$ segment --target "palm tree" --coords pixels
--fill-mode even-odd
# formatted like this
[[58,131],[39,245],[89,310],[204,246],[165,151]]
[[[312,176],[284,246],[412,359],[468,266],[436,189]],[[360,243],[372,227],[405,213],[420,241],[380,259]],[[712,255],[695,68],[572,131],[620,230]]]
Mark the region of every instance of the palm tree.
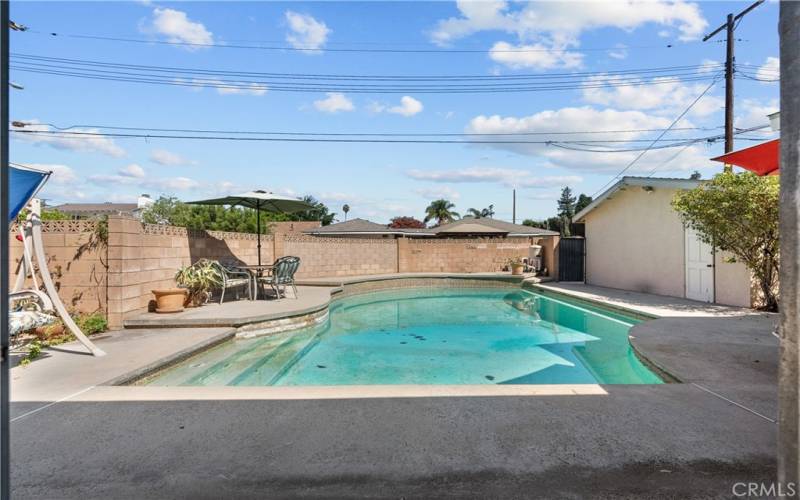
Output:
[[495,213],[493,209],[493,204],[489,204],[488,208],[481,209],[477,209],[473,208],[468,209],[468,213],[474,217],[477,218],[487,217],[492,218]]
[[442,199],[432,201],[426,209],[426,216],[424,220],[426,223],[432,220],[435,220],[437,226],[442,224],[451,222],[460,217],[458,213],[452,210],[456,206],[448,200]]
[[342,210],[345,215],[345,221],[347,221],[347,215],[350,210],[350,208],[348,204],[344,204],[342,208]]

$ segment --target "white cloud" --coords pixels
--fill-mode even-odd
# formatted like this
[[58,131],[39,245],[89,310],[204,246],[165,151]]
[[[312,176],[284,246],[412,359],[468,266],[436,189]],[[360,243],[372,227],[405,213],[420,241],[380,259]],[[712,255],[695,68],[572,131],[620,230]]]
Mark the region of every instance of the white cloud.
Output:
[[332,31],[324,22],[320,21],[309,15],[301,14],[291,11],[286,11],[285,15],[290,31],[286,36],[286,40],[294,47],[300,49],[312,49],[304,52],[307,53],[315,53],[325,45],[328,37]]
[[765,63],[756,71],[756,77],[761,80],[767,80],[763,83],[770,83],[780,78],[780,60],[776,57],[767,57]]
[[410,96],[402,96],[400,105],[394,106],[388,109],[389,113],[399,114],[406,117],[415,115],[421,112],[424,107],[420,101]]
[[512,10],[508,2],[495,0],[483,2],[461,0],[456,3],[462,15],[440,21],[431,35],[435,42],[445,44],[481,31],[500,31],[517,35],[520,40],[547,37],[556,42],[574,41],[583,31],[610,27],[630,31],[648,23],[677,28],[681,40],[694,40],[701,36],[708,25],[697,4],[681,0],[625,0],[610,2],[536,2],[524,3],[520,9]]
[[724,68],[724,63],[715,60],[709,59],[703,59],[699,68],[698,69],[698,73],[702,73],[705,74],[709,73],[722,71]]
[[[522,117],[479,116],[471,120],[465,131],[477,134],[500,134],[534,132],[554,132],[554,135],[536,135],[537,140],[546,141],[570,140],[575,141],[595,141],[646,138],[654,137],[657,132],[638,132],[621,134],[607,131],[624,130],[664,129],[674,120],[674,116],[666,117],[634,110],[623,111],[611,109],[599,110],[589,106],[548,110]],[[552,144],[495,144],[486,146],[536,158],[544,167],[557,167],[584,172],[605,172],[618,171],[638,155],[638,151],[628,152],[589,152],[564,149]],[[693,146],[688,148],[672,166],[672,170],[692,170],[707,165],[709,156],[703,146]],[[630,172],[647,172],[653,167],[661,163],[675,153],[675,149],[661,149],[648,152]],[[614,149],[633,148],[643,143],[615,143]],[[587,134],[555,135],[560,132],[570,132],[586,130]],[[678,122],[677,127],[692,126],[689,121]],[[581,148],[596,149],[589,146],[574,146]]]
[[[430,35],[433,42],[442,45],[449,45],[454,41],[482,31],[495,31],[516,35],[517,44],[498,40],[489,56],[496,61],[514,68],[535,68],[576,67],[581,64],[582,54],[576,52],[581,34],[586,31],[605,28],[615,28],[630,31],[650,23],[677,29],[680,40],[693,40],[702,35],[708,24],[696,3],[691,3],[684,0],[622,0],[610,2],[539,2],[514,3],[496,0],[482,1],[458,0],[457,5],[461,15],[440,21]],[[612,57],[625,55],[623,51],[613,51]],[[520,52],[506,52],[515,48]]]
[[183,85],[194,91],[200,91],[204,88],[215,88],[218,94],[223,95],[238,94],[260,96],[266,94],[269,89],[267,85],[261,83],[253,82],[224,81],[216,79],[188,79],[176,78],[174,81]]
[[120,171],[117,175],[105,175],[101,174],[89,176],[88,181],[93,184],[104,187],[109,188],[120,185],[135,186],[156,191],[164,192],[185,191],[197,189],[203,186],[198,181],[185,177],[154,178],[150,177],[140,177],[133,175],[129,172]]
[[[744,99],[736,106],[737,115],[734,120],[735,127],[740,128],[747,128],[765,125],[769,123],[768,115],[779,111],[779,103],[778,99],[773,99],[766,101],[762,101],[758,99]],[[774,135],[770,128],[759,131],[765,135]],[[752,132],[747,135],[752,135],[758,132]]]
[[195,165],[197,162],[187,159],[176,153],[161,149],[156,149],[151,151],[150,160],[154,163],[165,166]]
[[139,179],[144,178],[146,174],[143,168],[137,164],[130,164],[125,167],[121,168],[117,173],[121,176]]
[[470,168],[442,171],[434,171],[410,170],[406,174],[413,179],[441,183],[499,183],[508,187],[535,188],[560,186],[582,182],[582,178],[578,176],[538,176],[527,170],[487,167],[470,167]]
[[608,55],[612,58],[622,60],[628,58],[628,52],[627,47],[623,44],[617,44],[617,49],[608,52]]
[[442,187],[424,188],[416,190],[419,195],[427,200],[435,200],[439,199],[458,200],[460,197],[460,193],[447,186]]
[[73,169],[67,165],[59,164],[26,163],[25,165],[37,170],[50,171],[52,173],[48,181],[48,184],[52,183],[62,185],[68,185],[77,182],[78,177]]
[[67,150],[83,152],[99,152],[114,157],[122,157],[126,155],[125,150],[116,144],[113,139],[109,137],[86,135],[81,134],[101,133],[100,129],[82,128],[73,128],[60,134],[50,134],[60,132],[37,120],[24,120],[25,126],[20,128],[12,125],[11,130],[43,132],[42,134],[16,133],[12,134],[15,139],[36,144],[43,144],[61,150]]
[[[668,77],[654,78],[648,82],[615,75],[599,75],[587,78],[584,82],[583,98],[586,102],[612,106],[622,109],[641,110],[655,110],[660,114],[676,116],[685,109],[709,86],[703,83],[693,84],[686,84]],[[689,116],[707,116],[720,110],[724,105],[724,100],[709,93],[703,96],[690,110]],[[625,85],[610,86],[624,78]],[[628,85],[634,83],[642,83],[634,85]]]
[[410,96],[403,96],[399,105],[391,106],[380,102],[374,101],[370,102],[367,106],[367,110],[372,113],[380,113],[385,112],[402,115],[408,117],[415,115],[421,112],[424,108],[423,104],[418,100]]
[[169,42],[177,43],[196,44],[193,46],[186,46],[187,50],[195,50],[204,45],[214,44],[213,35],[202,23],[190,20],[185,12],[179,10],[167,8],[155,8],[153,11],[153,16],[150,24],[144,27],[143,31],[150,33],[154,33],[165,36]]
[[324,99],[314,101],[314,107],[321,112],[332,113],[336,113],[344,111],[346,112],[353,111],[355,107],[352,101],[348,97],[341,93],[330,92],[325,94],[328,96]]
[[513,45],[502,41],[494,44],[489,52],[489,56],[494,61],[515,69],[528,68],[542,69],[561,68],[575,68],[580,67],[583,61],[583,54],[567,50],[565,46],[546,46],[540,43]]

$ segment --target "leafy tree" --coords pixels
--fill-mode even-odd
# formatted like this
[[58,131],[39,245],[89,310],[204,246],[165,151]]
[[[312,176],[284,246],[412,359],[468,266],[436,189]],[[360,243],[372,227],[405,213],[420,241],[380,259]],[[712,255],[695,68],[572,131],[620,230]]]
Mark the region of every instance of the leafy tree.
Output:
[[[142,220],[147,223],[166,224],[200,230],[214,230],[253,233],[257,233],[257,215],[255,210],[247,208],[204,205],[192,205],[184,203],[174,197],[166,197],[162,196],[142,212]],[[262,234],[268,234],[270,222],[297,220],[320,220],[323,225],[330,224],[335,214],[329,214],[326,206],[311,197],[306,197],[305,201],[314,205],[315,209],[295,214],[287,214],[263,211],[260,214]]]
[[426,227],[425,223],[413,217],[407,216],[400,216],[392,218],[389,226],[391,228],[424,228]]
[[59,210],[55,208],[42,208],[40,217],[42,221],[64,220],[68,220],[72,219],[72,216]]
[[425,224],[432,220],[436,221],[436,226],[446,223],[452,222],[461,216],[457,212],[453,211],[455,205],[446,199],[433,200],[426,209],[426,216],[424,219]]
[[702,174],[698,171],[696,170],[690,175],[689,179],[694,180],[699,180],[702,178]]
[[574,211],[575,215],[588,206],[593,201],[592,197],[584,194],[580,194],[575,205]]
[[531,227],[535,227],[552,231],[561,232],[562,228],[562,220],[559,216],[555,216],[544,220],[540,220],[526,219],[522,222],[523,225]]
[[348,204],[344,204],[342,208],[342,210],[345,216],[345,221],[347,221],[347,217],[350,210],[350,208]]
[[467,212],[471,215],[476,218],[480,218],[485,217],[491,218],[494,216],[495,212],[493,208],[493,204],[490,204],[487,208],[481,209],[470,208]]
[[571,190],[567,185],[561,190],[561,195],[557,203],[558,209],[558,215],[561,219],[561,232],[562,236],[571,236],[570,227],[572,222],[572,218],[575,213],[576,199]]
[[302,198],[302,200],[314,206],[316,208],[310,210],[293,214],[288,214],[289,220],[310,221],[320,221],[322,226],[330,225],[334,219],[336,214],[329,211],[328,207],[323,203],[319,201],[311,195],[307,195]]
[[744,263],[753,274],[759,285],[763,299],[763,309],[774,312],[778,309],[779,237],[778,221],[779,203],[779,181],[777,176],[759,177],[749,172],[737,174],[726,172],[717,175],[710,181],[695,189],[679,192],[672,201],[672,205],[681,215],[684,223],[696,230],[701,240],[733,255],[735,259]]
[[558,209],[557,214],[561,217],[570,219],[575,213],[576,199],[570,187],[566,186],[561,190],[561,195],[557,203]]

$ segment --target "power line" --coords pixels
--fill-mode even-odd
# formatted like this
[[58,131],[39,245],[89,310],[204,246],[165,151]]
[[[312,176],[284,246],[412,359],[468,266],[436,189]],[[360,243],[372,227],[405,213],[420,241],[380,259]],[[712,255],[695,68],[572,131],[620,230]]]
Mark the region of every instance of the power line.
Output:
[[444,48],[436,49],[364,48],[336,48],[311,46],[273,45],[281,42],[271,41],[253,41],[242,43],[203,43],[106,36],[98,35],[46,32],[35,30],[27,30],[27,33],[52,37],[145,44],[152,45],[184,46],[200,48],[216,48],[276,51],[305,52],[379,53],[403,53],[484,54],[490,50],[495,53],[564,53],[576,51],[589,52],[605,52],[622,50],[659,49],[669,49],[674,46],[668,43],[660,45],[643,46],[568,48],[547,48],[487,49],[448,49]]
[[[422,144],[484,144],[501,145],[505,144],[518,145],[548,145],[565,148],[570,148],[569,143],[584,144],[592,141],[513,140],[469,140],[465,141],[449,139],[400,139],[392,138],[334,137],[248,137],[236,136],[167,134],[157,133],[135,133],[75,131],[27,130],[17,128],[10,131],[14,133],[30,135],[69,138],[103,137],[116,138],[172,139],[257,142],[348,143]],[[655,145],[669,129],[665,129],[660,136],[650,142],[649,146],[641,151],[653,149],[662,149],[718,140],[724,136],[719,135],[708,137],[685,139],[675,139],[673,143],[659,146]],[[598,151],[576,148],[572,148],[580,151],[601,152],[606,153],[636,151],[631,149],[617,150],[602,150]],[[596,143],[635,142],[639,140],[621,141],[610,140],[608,141],[595,141]],[[749,128],[741,133],[750,132]],[[766,128],[766,125],[757,128]]]
[[44,56],[24,53],[11,53],[12,58],[40,62],[60,63],[72,66],[93,66],[159,72],[170,72],[218,75],[241,77],[268,77],[275,78],[284,77],[292,79],[306,79],[384,80],[409,80],[418,81],[459,79],[474,80],[506,80],[525,79],[544,80],[562,77],[578,78],[582,77],[632,75],[643,77],[654,76],[658,74],[690,71],[696,73],[709,73],[716,69],[722,69],[723,63],[691,65],[683,65],[586,72],[549,73],[545,74],[537,73],[499,75],[391,75],[350,74],[332,73],[325,74],[317,73],[295,73],[218,70],[214,69],[148,65]]
[[[212,133],[218,134],[271,135],[310,136],[398,136],[402,137],[427,136],[519,136],[613,134],[659,132],[665,129],[634,129],[602,130],[552,131],[509,132],[505,133],[492,132],[482,133],[442,133],[438,132],[420,133],[388,132],[379,133],[373,132],[304,132],[282,131],[259,131],[237,130],[166,128],[100,125],[96,124],[80,124],[63,127],[50,123],[39,123],[11,122],[21,124],[25,126],[48,126],[61,131],[67,131],[78,128],[85,128],[132,131],[165,132],[207,134]],[[691,130],[708,131],[721,129],[722,125],[714,127],[683,127],[673,128],[672,131],[687,131]],[[742,132],[749,132],[758,129],[743,129]]]
[[658,139],[660,139],[674,126],[699,102],[701,98],[707,94],[716,83],[719,76],[718,74],[717,76],[699,96],[692,101],[687,108],[683,111],[678,116],[670,125],[670,126],[659,134],[649,147],[643,150],[616,175],[607,183],[591,196],[594,198],[600,193],[604,191],[607,187],[626,172],[644,156],[656,143]]
[[327,92],[354,93],[413,93],[428,94],[447,93],[451,94],[472,93],[510,93],[592,89],[599,88],[610,88],[701,81],[709,81],[708,76],[662,78],[655,81],[628,80],[624,81],[607,80],[590,83],[572,82],[568,83],[527,85],[474,85],[396,86],[374,85],[370,86],[336,85],[275,84],[270,82],[252,81],[237,81],[187,80],[176,77],[167,77],[148,75],[137,75],[133,76],[108,74],[100,74],[96,72],[50,70],[17,65],[10,66],[16,71],[101,81],[116,81],[120,82],[183,87],[227,89],[237,91],[264,92],[268,91],[281,92],[319,93]]

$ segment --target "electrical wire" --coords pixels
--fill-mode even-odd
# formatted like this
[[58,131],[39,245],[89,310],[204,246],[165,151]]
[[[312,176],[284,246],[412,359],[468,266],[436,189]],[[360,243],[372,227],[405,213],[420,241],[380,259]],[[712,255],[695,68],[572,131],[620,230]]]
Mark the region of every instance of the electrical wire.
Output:
[[607,187],[631,168],[635,164],[650,150],[654,147],[658,139],[660,139],[686,115],[713,87],[717,82],[720,76],[719,73],[705,90],[694,99],[685,110],[681,112],[673,122],[653,140],[651,146],[643,150],[617,174],[607,183],[591,196],[594,198],[600,193],[604,191]]
[[[92,124],[77,124],[64,127],[49,123],[37,123],[26,123],[30,126],[47,126],[62,131],[67,131],[78,128],[85,128],[115,130],[156,132],[190,133],[203,134],[284,135],[297,136],[399,136],[403,137],[424,136],[523,136],[613,134],[659,132],[665,129],[586,130],[570,131],[542,131],[498,133],[494,132],[480,133],[442,133],[438,132],[420,133],[385,132],[381,133],[371,132],[303,132],[281,131],[258,131],[207,129],[161,128],[146,127],[116,126]],[[713,127],[683,127],[673,128],[672,131],[707,131],[723,129],[723,125]],[[749,132],[758,129],[739,129],[739,132]]]
[[[646,151],[652,149],[661,149],[719,140],[725,136],[720,135],[708,137],[685,139],[675,139],[672,144],[655,145],[669,129],[664,129],[657,139],[642,142],[650,142],[648,148],[636,149],[602,150],[598,151],[571,147],[570,143],[584,144],[591,141],[514,140],[489,140],[417,139],[347,137],[252,137],[209,135],[191,135],[140,133],[135,133],[80,131],[26,130],[18,128],[14,128],[9,131],[18,134],[26,134],[34,136],[44,136],[68,138],[74,138],[101,137],[134,139],[138,138],[151,139],[170,139],[261,142],[346,143],[425,144],[486,144],[499,145],[508,144],[545,145],[590,152],[603,152],[608,153],[615,152]],[[610,141],[596,141],[596,143],[635,142],[634,140],[628,141],[608,140]],[[751,129],[736,132],[740,134],[751,131]],[[757,128],[764,128],[769,126],[765,125]]]
[[239,77],[260,77],[300,79],[318,79],[333,80],[337,79],[354,80],[402,80],[423,81],[461,79],[468,80],[506,80],[525,79],[544,80],[562,77],[578,78],[583,77],[633,75],[643,77],[654,76],[658,74],[691,71],[697,73],[709,73],[715,69],[720,70],[724,68],[723,63],[692,65],[684,65],[603,71],[583,72],[550,73],[544,74],[534,73],[498,75],[382,75],[328,73],[330,74],[238,71],[135,64],[92,60],[53,57],[22,53],[11,53],[11,58],[37,62],[59,63],[71,66],[94,66],[117,69],[125,69],[158,72],[171,72],[219,76],[219,75]]
[[253,41],[242,43],[201,43],[170,40],[161,40],[82,34],[47,32],[28,29],[25,33],[55,37],[118,42],[203,48],[247,49],[254,50],[302,52],[379,53],[427,53],[434,54],[438,53],[451,54],[485,54],[489,50],[496,53],[563,53],[575,51],[590,52],[606,52],[623,49],[627,50],[650,49],[669,49],[674,46],[668,43],[663,45],[618,47],[556,48],[543,48],[491,49],[449,49],[445,48],[435,49],[363,48],[337,48],[310,46],[274,45],[276,41]]

